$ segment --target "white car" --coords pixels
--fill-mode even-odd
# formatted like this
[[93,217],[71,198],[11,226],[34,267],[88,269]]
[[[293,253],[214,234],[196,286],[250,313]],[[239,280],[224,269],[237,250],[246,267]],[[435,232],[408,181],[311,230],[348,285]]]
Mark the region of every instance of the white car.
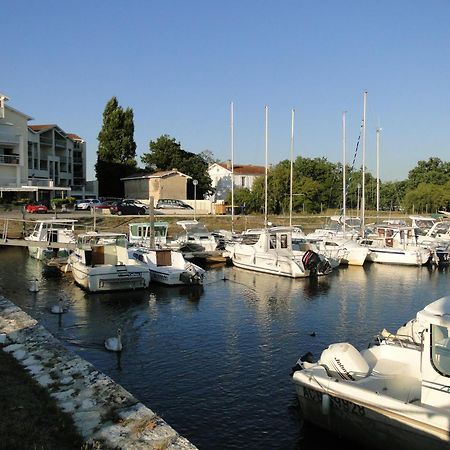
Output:
[[87,210],[93,207],[102,203],[100,200],[96,199],[84,199],[86,200],[82,200],[76,201],[75,206],[75,210]]

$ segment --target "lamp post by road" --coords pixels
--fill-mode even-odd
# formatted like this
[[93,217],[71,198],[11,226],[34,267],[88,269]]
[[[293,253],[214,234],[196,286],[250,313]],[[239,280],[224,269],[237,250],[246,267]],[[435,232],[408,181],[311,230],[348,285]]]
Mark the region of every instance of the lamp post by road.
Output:
[[198,184],[198,180],[194,179],[192,183],[193,183],[194,189],[194,220],[196,220],[196,189]]

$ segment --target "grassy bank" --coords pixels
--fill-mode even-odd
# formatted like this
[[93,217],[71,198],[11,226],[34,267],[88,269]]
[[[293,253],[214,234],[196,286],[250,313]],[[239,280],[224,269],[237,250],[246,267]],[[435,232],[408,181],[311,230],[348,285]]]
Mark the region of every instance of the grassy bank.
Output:
[[[88,214],[82,217],[77,217],[66,214],[57,217],[77,218],[76,229],[78,233],[95,229],[99,231],[111,231],[128,233],[128,227],[130,223],[148,221],[149,217],[98,215],[94,217]],[[49,214],[31,217],[27,215],[25,223],[19,215],[15,218],[8,218],[8,238],[20,238],[30,233],[33,228],[33,221],[37,219],[49,219],[54,216]],[[326,223],[330,216],[336,214],[335,210],[322,213],[324,214],[308,215],[299,214],[292,217],[292,224],[300,226],[306,233],[312,231]],[[256,228],[264,226],[264,215],[254,214],[250,215],[234,215],[233,231],[240,232],[250,228]],[[232,219],[230,215],[196,215],[197,219],[206,225],[210,231],[223,229],[232,230]],[[169,239],[184,231],[176,222],[180,220],[193,219],[193,213],[189,215],[155,216],[155,220],[165,221],[169,223]],[[289,225],[289,216],[276,215],[269,215],[267,219],[275,225]],[[401,214],[384,213],[380,213],[379,219],[390,218],[399,218],[408,221],[408,217]],[[366,223],[377,221],[377,213],[368,211],[366,215]],[[4,229],[5,219],[0,217],[0,230]]]
[[81,437],[78,433],[70,416],[60,411],[57,406],[46,390],[39,386],[19,363],[10,355],[4,352],[0,346],[0,405],[1,413],[0,426],[0,450],[20,449],[53,450],[76,450],[92,448],[84,445]]

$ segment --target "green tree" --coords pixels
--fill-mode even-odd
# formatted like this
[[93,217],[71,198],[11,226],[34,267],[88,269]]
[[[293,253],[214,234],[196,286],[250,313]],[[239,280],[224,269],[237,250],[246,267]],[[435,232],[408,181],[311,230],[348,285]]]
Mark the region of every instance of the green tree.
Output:
[[406,193],[403,204],[408,212],[417,212],[434,213],[438,211],[449,207],[450,199],[449,191],[450,185],[450,180],[443,186],[430,183],[420,183],[416,188],[411,190]]
[[407,183],[408,185],[408,189],[414,189],[421,183],[428,183],[442,185],[450,180],[450,162],[443,162],[440,158],[432,157],[426,161],[422,160],[417,163],[416,167],[409,171]]
[[196,154],[183,150],[180,143],[174,138],[167,135],[163,135],[154,141],[150,141],[149,146],[150,152],[142,155],[141,160],[145,165],[145,171],[154,172],[160,170],[169,170],[176,169],[198,181],[197,191],[197,195],[200,199],[206,194],[211,192],[211,180],[208,173],[208,162],[204,159],[210,156],[208,152],[203,158],[202,154]]
[[401,181],[385,182],[380,184],[380,208],[383,210],[392,211],[396,210],[399,206],[403,204],[403,200],[406,192],[406,181],[405,180]]
[[134,117],[132,109],[128,107],[125,111],[119,105],[116,97],[112,97],[106,104],[103,115],[103,124],[98,136],[97,162],[95,168],[97,177],[99,184],[99,195],[106,197],[108,196],[115,197],[123,196],[123,184],[120,178],[129,175],[137,170],[136,155],[136,145],[134,141]]
[[125,111],[119,105],[116,97],[112,97],[108,102],[105,107],[103,115],[103,124],[98,136],[98,159],[105,162],[122,163],[136,167],[136,144],[134,140],[134,117],[133,110],[128,107]]

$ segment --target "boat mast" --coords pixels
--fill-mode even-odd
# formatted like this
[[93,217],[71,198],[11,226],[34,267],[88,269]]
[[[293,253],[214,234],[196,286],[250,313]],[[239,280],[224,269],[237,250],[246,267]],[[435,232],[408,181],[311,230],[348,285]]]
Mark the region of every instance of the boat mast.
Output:
[[292,109],[291,116],[291,145],[290,178],[290,211],[289,226],[292,226],[292,222],[293,200],[293,166],[294,144],[294,127],[295,109]]
[[376,172],[377,170],[377,174],[376,195],[376,202],[377,218],[378,220],[378,215],[380,208],[380,175],[379,177],[380,169],[379,165],[380,161],[379,159],[380,157],[380,136],[381,128],[377,128],[376,131],[376,143],[377,161],[376,163],[377,167]]
[[344,111],[342,115],[342,149],[343,155],[342,162],[343,184],[343,213],[342,211],[343,219],[343,231],[345,236],[346,228],[346,112]]
[[231,136],[230,135],[231,141],[231,230],[234,234],[234,104],[235,103],[231,102],[231,118],[230,122]]
[[268,181],[268,106],[265,106],[265,210],[264,225],[266,229],[267,227],[267,203]]
[[367,95],[367,91],[364,91],[364,96],[363,119],[363,134],[362,157],[362,187],[361,210],[361,233],[364,237],[365,217],[365,164],[366,142],[366,111]]

